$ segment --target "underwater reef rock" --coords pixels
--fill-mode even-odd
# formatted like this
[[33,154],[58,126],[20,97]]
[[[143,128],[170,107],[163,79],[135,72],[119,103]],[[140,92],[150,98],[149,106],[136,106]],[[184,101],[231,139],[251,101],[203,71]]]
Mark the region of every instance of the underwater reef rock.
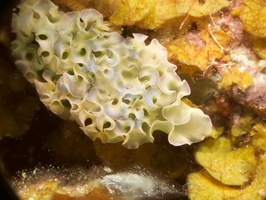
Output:
[[[34,168],[34,164],[40,160],[43,166],[46,162],[60,165],[89,167],[94,164],[107,164],[114,170],[123,170],[136,165],[152,170],[148,174],[155,177],[161,173],[182,186],[181,194],[174,193],[173,199],[211,199],[236,200],[265,199],[266,104],[265,85],[266,81],[265,0],[229,0],[213,1],[179,0],[173,1],[131,0],[127,1],[121,0],[52,0],[58,7],[43,1],[42,5],[35,1],[26,1],[28,6],[21,19],[27,19],[29,23],[25,23],[21,26],[16,26],[23,43],[16,53],[23,66],[25,76],[33,85],[37,85],[41,98],[48,108],[60,117],[75,120],[79,123],[61,120],[44,108],[38,112],[34,121],[25,137],[20,137],[18,141],[5,144],[2,138],[2,164],[6,166],[6,171],[17,171]],[[168,89],[181,91],[182,95],[176,98],[190,109],[200,109],[211,119],[213,127],[211,133],[201,138],[208,137],[203,141],[190,145],[174,146],[169,144],[167,132],[170,128],[158,131],[148,126],[126,126],[125,133],[132,127],[140,127],[144,133],[141,141],[141,134],[110,138],[101,135],[104,142],[111,141],[116,143],[103,144],[99,139],[92,141],[80,131],[78,125],[84,129],[93,126],[96,135],[112,127],[112,121],[98,121],[100,117],[90,117],[98,111],[96,106],[92,113],[74,114],[69,111],[85,109],[88,98],[82,101],[73,101],[80,98],[80,93],[85,94],[93,81],[93,87],[97,85],[91,69],[88,68],[87,55],[93,55],[93,70],[98,70],[96,66],[101,66],[103,74],[95,73],[103,85],[96,95],[92,102],[101,101],[100,107],[106,103],[105,114],[112,115],[112,119],[117,122],[115,111],[119,110],[129,121],[147,117],[153,120],[153,106],[161,102],[161,92],[165,89],[155,84],[164,74],[168,74],[166,81]],[[113,88],[142,90],[136,87],[139,81],[146,84],[145,91],[153,89],[151,93],[130,100],[133,96],[115,99],[118,95]],[[69,188],[59,191],[60,183],[46,180],[41,184],[50,191],[56,191],[56,198],[75,198],[66,194]],[[127,177],[136,177],[136,173],[131,171],[126,176],[110,172],[108,179],[122,187],[123,178],[128,183]],[[102,198],[107,199],[114,197],[109,193],[113,188],[100,187],[89,193],[97,199],[102,192]],[[112,77],[112,71],[118,70],[123,84],[111,84],[106,77]],[[124,104],[139,108],[145,104],[150,107],[142,113],[137,109],[133,109],[135,114],[124,112]],[[25,190],[33,191],[40,186],[38,181],[36,185],[26,184]],[[124,64],[122,68],[115,66],[122,63],[136,63],[128,71]],[[135,82],[138,69],[143,70],[143,77]],[[20,154],[10,148],[12,146],[20,147]],[[155,116],[166,121],[161,107],[161,114]],[[172,119],[179,120],[176,109],[168,109],[178,117]],[[141,172],[138,177],[140,181],[147,180],[145,174],[144,180]],[[76,191],[81,188],[74,184],[71,190]],[[89,24],[86,20],[88,15],[94,19]],[[138,149],[126,149],[120,144],[124,143],[128,147]],[[85,45],[78,45],[85,40],[91,41]],[[156,70],[148,63],[158,64]],[[69,178],[80,176],[66,173]],[[64,17],[64,25],[57,26]],[[43,151],[50,156],[46,160]],[[91,33],[91,38],[86,37],[87,32]],[[22,173],[21,176],[28,177],[28,173]],[[30,67],[31,60],[37,63]],[[106,109],[111,104],[115,109]],[[186,129],[186,134],[195,134]],[[126,56],[122,59],[115,59],[122,55]],[[22,15],[17,9],[15,15]],[[109,64],[115,65],[109,71]],[[32,48],[24,48],[26,43]],[[44,118],[39,115],[47,112]],[[167,199],[166,195],[157,198]],[[96,47],[94,42],[101,42]],[[65,96],[58,96],[58,91]],[[11,81],[6,76],[5,81]],[[114,199],[120,199],[120,194]],[[140,65],[144,60],[145,66]],[[111,39],[114,43],[107,43]],[[66,172],[61,169],[57,172]],[[153,58],[148,56],[154,54]]]

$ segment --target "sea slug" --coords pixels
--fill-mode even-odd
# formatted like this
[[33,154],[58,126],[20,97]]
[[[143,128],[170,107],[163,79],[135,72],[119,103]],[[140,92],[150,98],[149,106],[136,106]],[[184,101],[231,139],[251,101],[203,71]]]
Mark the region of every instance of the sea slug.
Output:
[[153,131],[159,130],[168,134],[169,143],[176,146],[200,141],[210,134],[212,126],[210,118],[197,108],[193,108],[182,101],[183,97],[190,94],[190,88],[187,82],[181,79],[176,73],[176,66],[167,61],[167,50],[154,39],[146,46],[147,35],[139,34],[134,34],[134,37],[123,38],[118,32],[111,31],[111,26],[109,22],[105,21],[100,13],[93,9],[86,9],[80,12],[67,12],[59,11],[57,6],[48,0],[25,0],[18,6],[19,12],[13,16],[12,29],[16,37],[12,44],[12,53],[16,60],[16,64],[27,80],[35,86],[41,100],[47,108],[57,115],[65,119],[75,120],[87,136],[93,139],[100,138],[103,143],[111,143],[122,142],[125,147],[133,149],[144,143],[153,142]]

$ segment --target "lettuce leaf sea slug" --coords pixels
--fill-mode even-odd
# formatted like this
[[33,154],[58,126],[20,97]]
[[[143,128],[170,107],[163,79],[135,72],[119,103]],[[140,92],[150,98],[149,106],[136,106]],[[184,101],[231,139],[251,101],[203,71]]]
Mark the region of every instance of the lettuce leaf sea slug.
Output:
[[210,133],[212,125],[209,117],[199,109],[190,107],[181,100],[183,96],[190,95],[190,88],[186,81],[182,81],[176,73],[176,66],[168,62],[166,49],[154,38],[149,45],[144,44],[147,36],[135,33],[133,38],[129,37],[125,39],[117,32],[111,32],[109,23],[105,21],[100,13],[93,9],[86,9],[80,12],[66,12],[59,11],[57,6],[48,0],[25,0],[18,6],[19,12],[13,16],[12,25],[13,32],[18,35],[12,44],[12,52],[16,60],[16,64],[27,80],[35,86],[42,102],[55,114],[65,119],[75,120],[87,136],[93,139],[100,138],[103,143],[114,143],[122,141],[124,146],[131,149],[138,148],[142,143],[153,142],[153,131],[160,130],[168,135],[168,139],[171,144],[176,146],[200,141]]

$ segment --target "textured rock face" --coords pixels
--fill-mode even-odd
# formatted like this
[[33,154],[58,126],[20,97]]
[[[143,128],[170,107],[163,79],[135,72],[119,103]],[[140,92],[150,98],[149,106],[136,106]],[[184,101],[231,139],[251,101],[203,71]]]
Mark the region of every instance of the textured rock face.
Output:
[[35,85],[41,100],[51,111],[65,119],[69,119],[77,121],[83,131],[92,139],[100,138],[105,143],[111,143],[123,141],[123,145],[129,148],[135,148],[144,143],[154,141],[152,134],[157,129],[169,134],[169,142],[174,145],[190,144],[201,140],[211,132],[211,121],[201,110],[193,108],[181,101],[182,97],[190,94],[190,88],[186,81],[182,81],[175,72],[176,66],[167,61],[167,52],[155,38],[149,45],[144,44],[147,36],[140,34],[134,34],[134,38],[123,38],[119,33],[110,31],[109,23],[103,21],[102,15],[93,9],[86,9],[80,12],[72,12],[66,13],[58,11],[58,7],[49,1],[35,1],[29,0],[24,2],[19,6],[20,12],[13,17],[12,27],[17,36],[12,45],[13,54],[17,59],[16,64],[28,80]]

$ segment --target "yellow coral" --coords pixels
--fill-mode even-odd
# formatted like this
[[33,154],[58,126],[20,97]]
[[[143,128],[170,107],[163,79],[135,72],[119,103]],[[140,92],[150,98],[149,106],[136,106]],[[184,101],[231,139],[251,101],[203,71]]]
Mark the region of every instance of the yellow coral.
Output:
[[254,118],[252,116],[248,115],[247,116],[243,116],[240,120],[238,124],[233,127],[232,126],[231,133],[234,137],[238,137],[243,135],[249,133],[252,127],[252,123],[254,122]]
[[259,123],[254,126],[254,128],[252,132],[254,135],[252,139],[252,144],[258,147],[264,151],[266,151],[266,125],[264,124]]
[[257,54],[259,57],[266,60],[266,38],[255,38],[252,42],[253,49]]
[[117,25],[132,25],[146,17],[150,11],[154,6],[156,1],[144,0],[121,0],[119,9],[115,12],[113,16],[110,17],[110,21]]
[[232,86],[232,84],[237,84],[238,88],[244,91],[246,89],[254,83],[254,79],[251,74],[250,74],[247,72],[242,72],[236,67],[232,67],[232,68],[222,74],[223,78],[221,82],[220,83],[220,87],[228,88]]
[[57,3],[60,3],[66,5],[70,8],[74,10],[80,10],[81,8],[92,7],[100,11],[105,17],[110,17],[110,21],[117,25],[135,25],[141,28],[148,29],[154,29],[158,28],[163,24],[170,19],[182,16],[188,15],[196,17],[200,17],[212,14],[229,5],[229,1],[225,0],[217,0],[214,4],[212,0],[207,0],[201,3],[197,0],[166,0],[156,0],[158,1],[150,0],[100,0],[96,1],[90,0],[81,1],[67,0],[53,0]]
[[175,0],[177,1],[171,0],[166,1],[164,0],[158,0],[154,6],[153,9],[151,9],[148,15],[139,22],[136,25],[139,27],[146,29],[155,29],[159,27],[165,22],[170,19],[176,17],[180,16],[184,13],[178,13],[177,11],[177,7],[183,8],[186,6],[184,5],[180,6],[180,2],[181,4],[182,0]]
[[266,4],[265,0],[244,0],[242,5],[240,9],[240,18],[242,21],[246,30],[252,34],[256,36],[262,37],[266,37]]
[[198,172],[192,173],[188,175],[188,188],[189,196],[190,200],[225,200],[231,198],[229,197],[237,196],[238,192],[238,190],[222,184],[211,176],[209,175],[207,171],[203,170]]
[[215,1],[215,3],[211,0],[206,0],[203,2],[202,0],[202,4],[199,0],[190,0],[192,1],[188,1],[190,3],[191,7],[191,9],[189,9],[188,14],[195,17],[200,17],[205,15],[209,15],[214,13],[218,11],[224,7],[226,7],[230,5],[229,1],[225,0],[221,0]]
[[[201,3],[197,0],[170,0],[166,1],[162,0],[155,1],[149,0],[147,1],[151,3],[156,2],[156,4],[154,5],[146,16],[143,16],[143,19],[139,22],[136,20],[137,23],[136,26],[146,29],[155,29],[159,27],[170,19],[175,18],[186,15],[197,17],[201,17],[207,15],[212,14],[216,12],[222,8],[228,6],[229,2],[225,0],[219,0],[215,2],[215,5],[212,0],[207,0],[203,3]],[[128,16],[128,11],[127,13],[126,9],[122,10],[124,16]],[[136,12],[135,15],[138,16],[138,12]],[[123,25],[129,25],[128,23]],[[131,0],[129,1],[135,1]],[[111,20],[112,22],[112,17]]]
[[229,185],[242,185],[247,182],[251,180],[256,166],[256,161],[254,151],[254,146],[247,146],[235,149],[232,143],[229,138],[223,137],[219,137],[217,140],[210,139],[202,143],[199,148],[196,152],[196,159],[200,165],[201,165],[216,179],[222,183]]
[[223,184],[215,179],[205,170],[189,174],[188,179],[188,188],[189,196],[190,200],[249,200],[264,200],[266,197],[266,181],[265,177],[266,171],[266,155],[263,155],[259,158],[255,173],[254,179],[251,183],[239,188],[231,187]]
[[[226,45],[230,42],[231,38],[229,34],[225,33],[220,27],[209,26],[210,22],[209,20],[202,20],[200,25],[198,27],[198,31],[190,34],[179,34],[177,38],[169,42],[164,44],[169,52],[169,59],[173,61],[175,60],[187,66],[196,66],[197,69],[201,71],[205,70],[212,64],[214,60],[222,58],[224,56],[224,52]],[[191,69],[186,70],[188,73]],[[163,33],[163,30],[160,31]]]
[[211,131],[210,137],[215,138],[213,139],[217,139],[220,135],[224,133],[224,127],[223,126],[221,127],[213,127],[212,129],[212,133]]

